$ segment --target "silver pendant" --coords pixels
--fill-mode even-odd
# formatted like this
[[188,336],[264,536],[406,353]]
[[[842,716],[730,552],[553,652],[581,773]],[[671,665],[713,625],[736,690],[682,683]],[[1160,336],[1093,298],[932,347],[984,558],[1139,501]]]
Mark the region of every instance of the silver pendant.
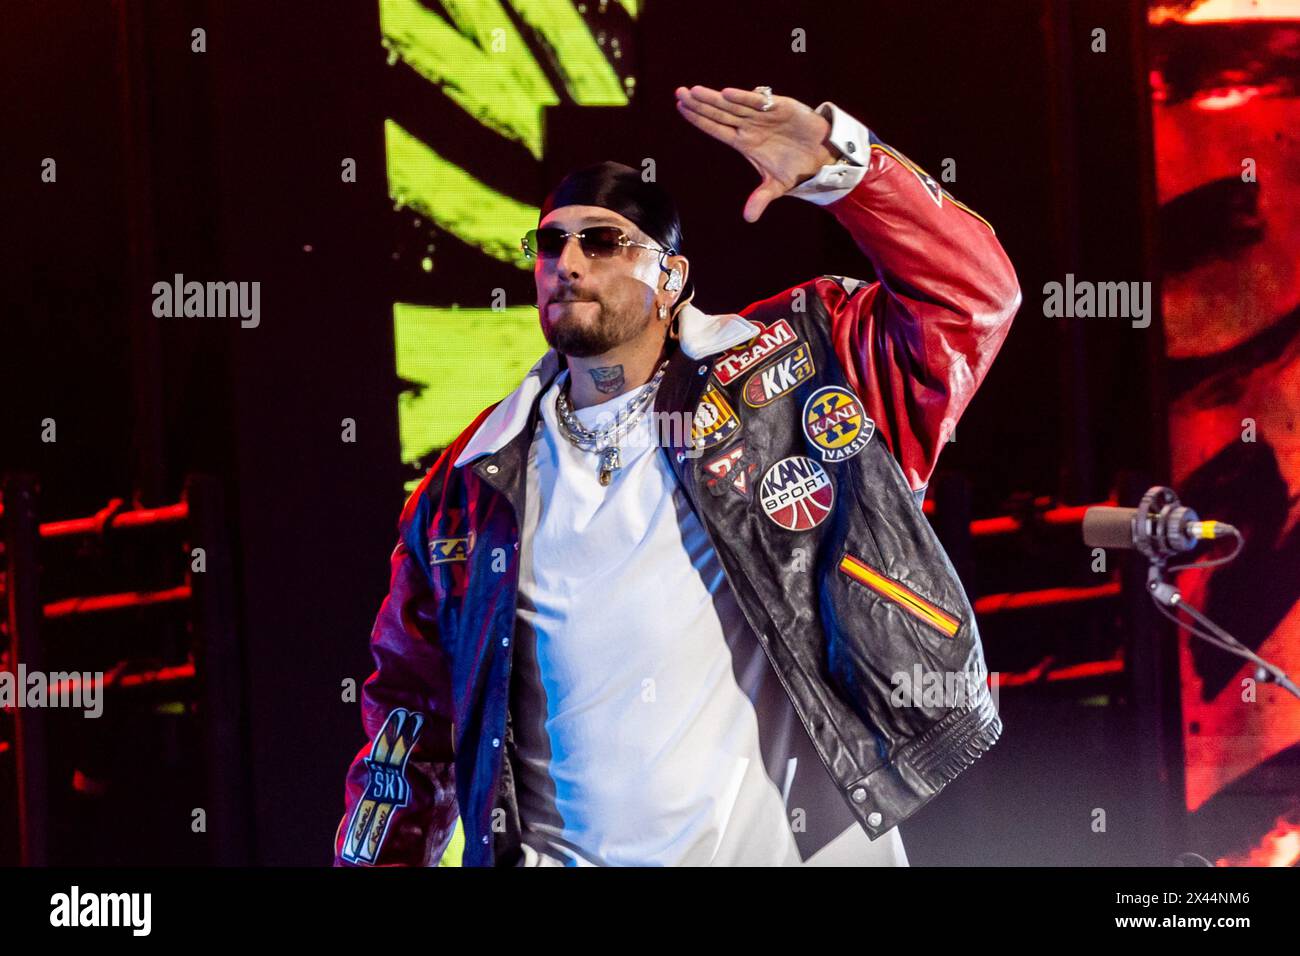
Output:
[[600,456],[600,466],[599,481],[602,486],[607,486],[611,483],[614,471],[621,467],[618,448],[614,445],[601,451]]

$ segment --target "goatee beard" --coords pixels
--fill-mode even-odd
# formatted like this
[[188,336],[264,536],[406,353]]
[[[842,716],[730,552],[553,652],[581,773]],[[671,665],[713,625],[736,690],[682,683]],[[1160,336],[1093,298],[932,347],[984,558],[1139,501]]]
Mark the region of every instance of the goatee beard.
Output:
[[590,325],[580,323],[569,316],[549,326],[543,325],[542,331],[549,345],[564,355],[579,358],[588,358],[605,354],[634,337],[641,329],[630,327],[636,323],[611,317],[603,303],[597,302],[599,312],[594,323]]

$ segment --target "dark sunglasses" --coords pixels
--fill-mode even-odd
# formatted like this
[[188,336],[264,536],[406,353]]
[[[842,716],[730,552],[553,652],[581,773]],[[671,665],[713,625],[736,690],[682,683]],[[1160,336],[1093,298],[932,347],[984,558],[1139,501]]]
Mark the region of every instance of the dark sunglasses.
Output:
[[608,258],[619,254],[625,247],[635,246],[663,253],[672,251],[630,240],[618,226],[595,226],[573,233],[554,227],[546,227],[529,230],[520,242],[526,257],[556,258],[561,254],[569,237],[576,237],[584,254],[590,258]]

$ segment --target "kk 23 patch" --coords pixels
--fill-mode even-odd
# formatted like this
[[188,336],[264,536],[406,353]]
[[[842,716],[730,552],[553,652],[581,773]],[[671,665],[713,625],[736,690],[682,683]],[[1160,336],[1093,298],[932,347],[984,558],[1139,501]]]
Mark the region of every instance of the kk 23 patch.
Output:
[[867,416],[860,400],[851,392],[839,386],[827,386],[818,389],[808,397],[803,410],[803,428],[805,436],[826,463],[843,461],[857,454],[867,445],[875,431],[875,422]]
[[800,383],[812,377],[816,370],[807,343],[801,343],[797,349],[754,372],[746,382],[742,392],[745,403],[752,408],[764,407],[792,390]]
[[356,805],[340,856],[346,862],[361,865],[376,864],[393,815],[410,801],[410,788],[406,776],[406,766],[425,722],[421,714],[396,707],[389,713],[381,730],[375,737],[365,763],[368,770],[367,784]]

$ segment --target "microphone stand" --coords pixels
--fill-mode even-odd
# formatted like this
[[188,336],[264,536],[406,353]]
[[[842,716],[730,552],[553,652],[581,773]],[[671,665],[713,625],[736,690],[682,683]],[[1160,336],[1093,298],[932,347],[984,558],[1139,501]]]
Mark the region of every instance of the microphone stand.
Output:
[[[1171,505],[1177,505],[1177,500],[1170,489],[1157,487],[1149,490],[1142,500],[1133,519],[1135,546],[1148,558],[1147,590],[1163,614],[1196,636],[1225,651],[1254,662],[1257,666],[1254,678],[1261,683],[1274,683],[1300,699],[1300,689],[1286,673],[1245,646],[1186,601],[1177,587],[1166,579],[1168,557],[1173,553],[1169,548]],[[1176,613],[1179,608],[1210,632],[1203,631],[1178,619]],[[1215,564],[1235,558],[1236,551],[1227,558],[1201,565]],[[1174,566],[1175,571],[1199,566],[1191,565]],[[1241,541],[1240,533],[1233,531]]]

